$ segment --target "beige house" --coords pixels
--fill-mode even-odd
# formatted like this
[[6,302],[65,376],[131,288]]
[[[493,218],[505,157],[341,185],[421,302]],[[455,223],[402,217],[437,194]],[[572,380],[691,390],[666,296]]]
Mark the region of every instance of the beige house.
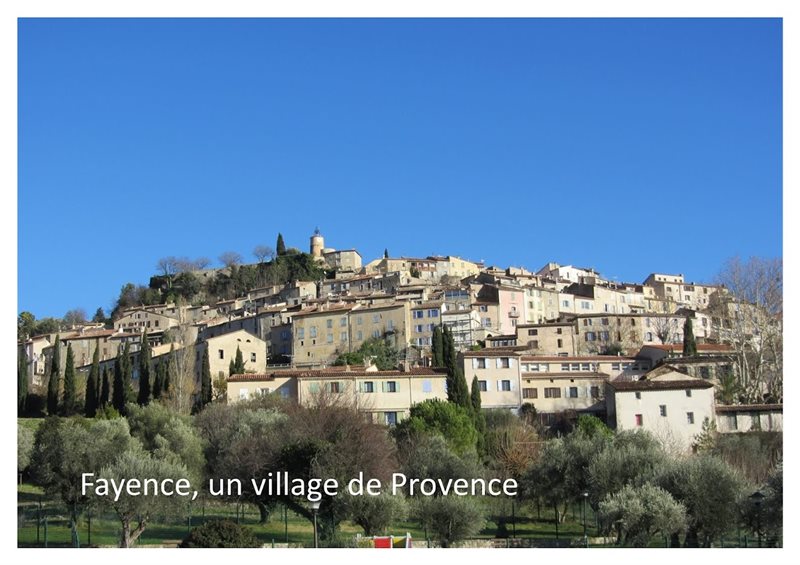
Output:
[[348,250],[323,251],[322,256],[327,266],[338,271],[357,271],[361,269],[362,265],[362,256],[354,249]]
[[472,384],[473,378],[477,378],[481,394],[481,407],[488,409],[495,408],[518,409],[522,402],[520,386],[520,354],[506,350],[494,350],[485,349],[480,351],[471,351],[463,353],[463,361],[464,373],[468,386]]
[[405,371],[384,371],[346,366],[315,370],[298,370],[278,371],[263,375],[235,375],[228,380],[228,402],[235,402],[257,394],[271,394],[276,393],[305,405],[312,405],[318,402],[332,402],[354,407],[365,414],[373,421],[389,425],[394,425],[408,416],[411,406],[429,399],[447,400],[445,385],[446,372],[429,368],[416,368]]
[[609,381],[606,386],[606,401],[609,425],[618,430],[629,430],[644,429],[650,431],[667,446],[678,451],[687,451],[700,433],[705,420],[711,421],[715,420],[714,393],[713,385],[701,379],[696,379],[668,365],[662,365],[646,374],[640,381]]
[[410,305],[410,309],[411,323],[409,335],[411,344],[426,351],[429,350],[432,344],[432,337],[434,328],[442,325],[442,301],[429,301]]
[[716,405],[716,423],[717,431],[721,433],[739,433],[753,431],[770,431],[779,432],[783,431],[782,404],[760,404],[756,405]]
[[666,304],[674,303],[678,305],[695,309],[707,309],[711,303],[711,298],[720,288],[716,286],[693,283],[687,283],[682,274],[673,274],[651,273],[643,283],[653,289],[655,296]]
[[576,338],[576,328],[574,322],[554,322],[552,323],[526,324],[517,326],[516,337],[516,343],[521,346],[526,346],[531,351],[541,355],[563,355],[572,356],[577,353]]
[[267,343],[246,330],[238,330],[209,338],[195,345],[195,372],[199,382],[202,366],[202,356],[208,348],[212,379],[228,376],[231,360],[235,359],[237,348],[241,351],[246,371],[252,371],[256,373],[265,373],[267,364]]
[[125,315],[114,322],[114,329],[119,332],[142,333],[145,329],[149,333],[160,332],[179,325],[177,317],[168,316],[163,314],[156,313],[143,308],[139,308],[126,311]]

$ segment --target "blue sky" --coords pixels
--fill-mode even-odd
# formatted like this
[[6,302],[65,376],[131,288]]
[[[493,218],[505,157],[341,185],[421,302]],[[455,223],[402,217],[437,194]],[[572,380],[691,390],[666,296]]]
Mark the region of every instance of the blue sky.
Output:
[[728,256],[782,255],[782,36],[780,19],[559,20],[22,20],[19,25],[19,310],[30,310],[40,319],[81,306],[90,316],[99,305],[108,311],[125,282],[146,284],[160,256],[215,257],[231,249],[249,258],[256,244],[274,245],[279,230],[289,245],[306,250],[312,230],[318,225],[332,248],[358,248],[366,262],[388,249],[392,255],[453,254],[501,266],[540,267],[549,260],[594,267],[613,279],[641,282],[651,272],[680,272],[693,281],[710,281]]

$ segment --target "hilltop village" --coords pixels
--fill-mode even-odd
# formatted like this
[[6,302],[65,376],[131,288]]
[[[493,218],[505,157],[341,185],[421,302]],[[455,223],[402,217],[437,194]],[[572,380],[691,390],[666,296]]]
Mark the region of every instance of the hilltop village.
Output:
[[412,405],[430,399],[447,399],[448,370],[441,362],[442,338],[452,340],[463,377],[479,391],[481,408],[531,412],[545,429],[569,429],[581,413],[595,415],[616,430],[644,429],[687,450],[705,425],[714,424],[719,432],[782,429],[782,312],[732,287],[689,282],[679,273],[651,273],[640,283],[610,281],[593,268],[549,262],[535,272],[515,267],[499,268],[453,256],[393,257],[388,253],[365,264],[358,250],[329,248],[318,229],[310,238],[308,253],[285,248],[280,237],[276,252],[262,248],[258,264],[242,265],[240,257],[227,257],[223,269],[174,259],[158,263],[162,272],[151,279],[148,289],[124,288],[110,320],[74,324],[36,335],[22,335],[19,343],[28,391],[44,394],[54,372],[63,376],[71,357],[81,395],[96,356],[101,376],[111,375],[124,350],[129,361],[132,390],[140,390],[140,356],[145,350],[156,376],[170,374],[175,408],[188,413],[202,395],[204,366],[213,380],[211,398],[231,403],[271,393],[307,405],[323,394],[351,402],[372,421],[392,426],[406,418]]

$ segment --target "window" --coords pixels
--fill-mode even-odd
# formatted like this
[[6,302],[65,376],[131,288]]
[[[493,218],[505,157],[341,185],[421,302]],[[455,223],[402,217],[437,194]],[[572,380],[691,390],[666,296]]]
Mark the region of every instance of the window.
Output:
[[415,325],[415,332],[418,333],[422,333],[423,331],[423,325],[421,324],[417,324],[419,325]]
[[557,339],[557,348],[562,348],[563,346],[563,340],[561,339]]
[[692,425],[695,423],[694,418],[694,413],[692,412],[687,412],[687,423],[691,425]]
[[357,339],[358,341],[362,341],[363,339],[363,332],[359,330],[356,335],[357,335]]
[[485,305],[480,305],[479,307],[479,311],[482,312],[486,312],[488,311],[488,307]]
[[538,349],[539,346],[538,341],[539,340],[533,340],[529,342],[529,346],[532,348]]
[[363,320],[362,316],[358,316],[356,319],[357,325],[361,325],[363,324]]
[[333,327],[333,321],[332,319],[328,319],[327,321],[326,319],[326,327],[330,329],[331,328]]
[[635,398],[637,399],[641,399],[641,392],[635,392]]
[[609,332],[605,331],[599,333],[601,340],[606,341],[610,340],[609,339]]
[[590,363],[581,363],[580,366],[580,370],[586,372],[591,371],[592,368]]
[[477,358],[476,361],[476,368],[483,369],[487,368],[486,367],[486,359],[484,358]]
[[424,379],[422,382],[422,391],[426,393],[431,393],[432,391],[432,381],[429,379]]
[[499,389],[502,391],[511,391],[511,381],[509,380],[501,380]]
[[346,317],[342,317],[341,319],[340,317],[340,327],[345,327],[347,324],[347,319]]
[[636,414],[635,417],[635,424],[638,428],[639,427],[643,426],[643,418],[642,414]]
[[571,398],[578,398],[578,388],[576,387],[569,387],[568,390],[568,397]]
[[659,408],[660,416],[665,417],[667,416],[667,409],[666,405],[660,405]]
[[300,327],[297,331],[297,337],[299,340],[303,340],[304,338],[304,328]]
[[310,329],[310,337],[312,338],[316,338],[317,336],[317,330],[316,326],[311,326]]
[[379,323],[380,319],[380,315],[378,314],[373,314],[372,318],[372,322],[375,324],[375,323]]
[[563,332],[562,328],[558,328],[557,327],[556,332],[558,335],[562,335]]
[[538,334],[538,330],[536,329],[529,329],[528,331],[528,335],[531,336],[537,336]]
[[590,319],[584,319],[583,321],[583,325],[586,326],[592,326],[592,320]]
[[692,390],[690,389],[685,389],[686,397],[692,397]]
[[738,430],[738,427],[737,416],[734,412],[734,414],[729,414],[727,418],[728,422],[728,428],[731,430]]
[[635,319],[631,318],[630,320],[631,324],[629,325],[634,326],[636,325]]
[[257,353],[253,352],[250,357],[250,361],[254,363],[256,362],[256,354]]
[[585,335],[585,340],[588,341],[594,341],[596,340],[596,336],[595,332],[587,332]]
[[397,392],[397,385],[396,381],[387,381],[385,384],[385,391],[391,393]]
[[330,344],[331,343],[333,343],[334,339],[334,335],[331,331],[331,333],[327,333],[326,338],[326,342]]
[[706,366],[704,367],[700,367],[700,374],[701,378],[705,379],[709,379],[710,377],[710,368]]
[[606,326],[609,325],[609,319],[607,318],[602,318],[601,320],[601,324]]
[[510,359],[506,357],[504,357],[499,359],[498,369],[499,368],[509,368],[510,366]]
[[270,389],[268,388],[260,388],[259,391],[260,396],[265,396],[269,395],[270,391]]
[[362,392],[367,393],[373,393],[374,391],[374,383],[371,381],[366,381],[362,383]]
[[592,399],[599,399],[600,395],[599,388],[599,386],[591,386],[590,389],[590,394]]
[[570,302],[567,300],[563,300],[562,303],[562,307],[568,308],[570,306]]
[[380,336],[380,330],[374,330],[372,333],[372,337],[375,338],[381,337]]
[[224,359],[224,350],[220,349],[219,351],[218,349],[219,359]]
[[385,415],[385,421],[387,425],[392,426],[396,425],[397,423],[397,413],[395,412],[386,412]]
[[581,301],[581,308],[585,310],[587,310],[591,309],[591,305],[590,302],[586,301]]
[[413,316],[411,316],[415,319],[422,319],[424,316],[424,312],[420,310],[416,310],[414,311],[413,312]]
[[394,323],[391,319],[387,321],[387,330],[389,331],[393,331],[394,329]]
[[478,383],[479,387],[479,391],[484,392],[486,392],[488,389],[486,380],[479,380]]
[[646,332],[645,335],[645,341],[653,341],[653,336],[652,332]]
[[538,389],[536,388],[523,388],[523,398],[528,399],[534,399],[538,398]]
[[439,310],[437,309],[430,309],[432,310],[428,310],[428,317],[434,317],[434,318],[439,316]]
[[248,390],[247,388],[241,388],[239,392],[239,398],[242,399],[247,399],[249,395]]
[[545,398],[560,398],[561,396],[561,389],[557,387],[548,387],[544,389],[545,394]]
[[483,326],[486,327],[491,327],[491,318],[483,318]]
[[340,341],[345,342],[347,341],[347,333],[346,331],[342,331],[341,333],[340,331]]

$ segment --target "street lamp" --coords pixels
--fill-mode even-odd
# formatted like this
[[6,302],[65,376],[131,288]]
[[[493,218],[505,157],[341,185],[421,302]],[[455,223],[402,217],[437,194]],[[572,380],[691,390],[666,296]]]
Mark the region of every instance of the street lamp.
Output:
[[764,494],[759,491],[757,491],[750,495],[750,500],[754,503],[756,507],[757,517],[757,525],[758,547],[761,548],[762,546],[761,529],[761,505],[765,496]]
[[318,535],[317,516],[320,505],[320,501],[311,501],[310,504],[310,509],[312,510],[313,514],[314,538],[314,548],[319,548],[318,541]]
[[588,548],[587,526],[586,517],[587,516],[586,511],[586,505],[588,498],[589,493],[585,490],[582,494],[583,498],[583,527],[584,533],[583,531],[584,541],[584,547]]

